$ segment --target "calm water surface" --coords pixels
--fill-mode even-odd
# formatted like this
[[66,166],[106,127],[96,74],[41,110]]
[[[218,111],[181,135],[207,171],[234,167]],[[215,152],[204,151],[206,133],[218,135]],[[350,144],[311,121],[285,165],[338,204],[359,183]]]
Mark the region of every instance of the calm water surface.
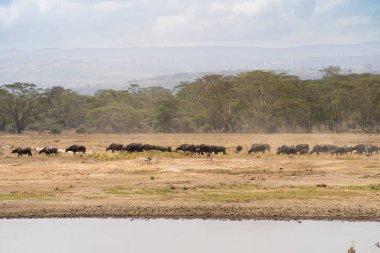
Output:
[[175,253],[189,252],[193,253],[214,252],[221,253],[226,252],[243,253],[247,252],[268,253],[345,253],[354,239],[357,253],[380,253],[380,249],[373,245],[380,240],[380,222],[338,222],[316,221],[289,222],[281,221],[252,221],[248,220],[238,221],[196,220],[167,220],[163,219],[151,220],[105,219],[11,219],[9,220],[0,220],[0,253],[61,253],[94,253],[145,252],[154,253],[158,252]]

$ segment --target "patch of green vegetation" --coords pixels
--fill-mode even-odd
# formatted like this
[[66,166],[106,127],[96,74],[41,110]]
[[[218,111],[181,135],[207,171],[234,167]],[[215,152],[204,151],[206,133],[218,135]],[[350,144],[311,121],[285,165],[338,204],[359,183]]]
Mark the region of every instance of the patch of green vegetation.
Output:
[[131,190],[126,186],[116,185],[118,186],[114,186],[109,188],[104,189],[104,190],[107,194],[122,195],[129,194],[128,190]]
[[368,165],[366,166],[364,167],[366,168],[380,168],[380,165]]
[[106,196],[98,194],[94,194],[92,195],[84,196],[84,199],[93,200],[105,199],[106,197]]
[[127,186],[120,186],[120,185],[105,189],[105,192],[109,194],[127,196],[164,201],[174,199],[182,199],[188,201],[229,202],[247,202],[269,200],[310,200],[314,199],[319,200],[337,200],[363,196],[366,194],[357,190],[361,190],[380,191],[380,185],[357,186],[347,187],[328,187],[323,184],[319,184],[322,186],[298,186],[287,185],[275,187],[257,184],[222,184],[187,187],[172,185],[164,187],[137,189],[128,188]]
[[161,188],[157,188],[145,189],[134,192],[135,194],[142,195],[154,195],[167,196],[173,193],[175,193],[175,188],[174,186],[170,186],[170,187]]
[[369,185],[353,186],[355,185],[349,186],[339,187],[342,189],[357,191],[357,190],[362,191],[380,191],[380,184],[369,184]]
[[213,191],[201,191],[188,197],[192,198],[196,200],[206,201],[229,202],[245,202],[265,200],[274,200],[289,199],[308,200],[315,199],[332,200],[360,196],[362,195],[359,193],[355,193],[339,190],[333,190],[319,189],[312,187],[305,187],[301,188],[281,189],[273,189],[266,191],[234,191],[230,192],[220,191],[219,192]]
[[138,170],[129,171],[128,173],[132,175],[149,175],[151,174],[160,171],[157,169],[140,169],[142,170],[136,169]]
[[186,153],[178,152],[172,152],[150,151],[144,151],[146,152],[132,153],[125,152],[111,153],[97,153],[89,154],[88,157],[101,161],[113,161],[118,160],[135,159],[141,157],[147,157],[147,156],[163,158],[182,158],[187,156]]
[[0,200],[18,200],[29,199],[44,200],[48,200],[55,196],[53,192],[12,192],[10,193],[0,193]]
[[208,174],[215,174],[234,175],[250,175],[265,174],[270,175],[268,174],[273,174],[273,172],[269,170],[265,169],[253,168],[247,168],[245,169],[198,169],[186,169],[185,172],[192,172]]

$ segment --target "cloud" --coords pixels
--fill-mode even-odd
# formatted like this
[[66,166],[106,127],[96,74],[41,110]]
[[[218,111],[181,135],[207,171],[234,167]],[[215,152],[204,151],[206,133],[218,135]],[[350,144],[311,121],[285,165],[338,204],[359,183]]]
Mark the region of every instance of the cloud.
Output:
[[[147,46],[249,46],[283,47],[307,44],[360,42],[380,40],[380,16],[380,3],[368,0],[207,0],[53,0],[0,0],[0,49],[17,48],[21,49],[55,47],[69,48],[76,47],[114,47]],[[344,40],[345,35],[350,41]]]
[[315,11],[316,14],[321,14],[326,13],[332,11],[341,5],[342,5],[349,2],[349,0],[317,0],[317,5]]
[[269,18],[278,17],[308,17],[313,13],[315,5],[315,1],[311,0],[290,0],[286,1],[276,0],[245,0],[247,1],[238,2],[234,4],[232,8],[232,12],[237,15],[241,15],[251,17]]

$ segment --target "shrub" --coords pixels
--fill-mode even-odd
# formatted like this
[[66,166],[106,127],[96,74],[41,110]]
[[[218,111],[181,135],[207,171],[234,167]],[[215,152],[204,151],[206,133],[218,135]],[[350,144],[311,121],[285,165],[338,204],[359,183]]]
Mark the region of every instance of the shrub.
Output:
[[81,134],[86,133],[87,132],[86,127],[82,124],[76,129],[76,133]]
[[50,128],[49,133],[52,134],[61,134],[62,131],[60,127],[56,126],[54,126]]

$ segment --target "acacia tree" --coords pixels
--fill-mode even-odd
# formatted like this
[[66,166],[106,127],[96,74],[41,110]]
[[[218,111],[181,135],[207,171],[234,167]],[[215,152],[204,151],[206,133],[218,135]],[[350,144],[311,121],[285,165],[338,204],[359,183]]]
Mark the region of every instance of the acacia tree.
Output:
[[49,109],[47,113],[51,118],[55,119],[56,123],[64,127],[77,127],[81,123],[82,123],[85,116],[83,99],[80,95],[73,91],[65,88],[58,86],[47,89],[44,94]]
[[41,94],[36,85],[28,83],[14,83],[11,84],[0,86],[1,93],[0,91],[1,101],[0,108],[1,112],[8,116],[10,120],[14,122],[17,133],[22,133],[26,126],[29,121],[33,120],[37,113],[38,101]]

